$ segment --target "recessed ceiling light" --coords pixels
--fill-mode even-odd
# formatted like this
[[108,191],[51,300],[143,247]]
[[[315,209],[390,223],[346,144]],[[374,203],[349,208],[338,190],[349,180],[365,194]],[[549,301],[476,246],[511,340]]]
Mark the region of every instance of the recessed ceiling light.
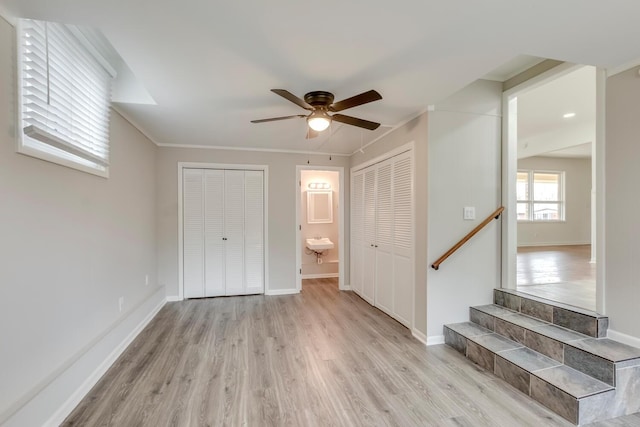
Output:
[[570,112],[572,113],[567,113],[563,115],[563,118],[572,118],[576,116],[576,113]]

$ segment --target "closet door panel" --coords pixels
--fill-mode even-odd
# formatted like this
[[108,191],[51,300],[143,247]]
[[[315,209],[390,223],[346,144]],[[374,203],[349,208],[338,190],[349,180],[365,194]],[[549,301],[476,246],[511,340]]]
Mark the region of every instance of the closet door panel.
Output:
[[392,189],[392,170],[393,166],[391,161],[384,161],[377,166],[376,197],[376,233],[375,246],[376,252],[375,275],[375,305],[389,314],[393,313],[393,290],[394,286],[393,241],[394,239],[393,230],[394,211]]
[[185,298],[199,298],[205,296],[204,281],[204,242],[203,235],[204,231],[203,210],[203,171],[195,169],[183,169],[183,281]]
[[205,257],[205,297],[225,295],[224,239],[224,170],[204,170],[204,235]]
[[245,188],[244,192],[245,214],[244,222],[245,238],[245,251],[244,255],[245,279],[245,291],[252,294],[264,292],[264,206],[263,171],[245,171]]
[[393,311],[396,318],[407,326],[412,324],[414,298],[413,291],[414,287],[413,254],[413,181],[412,160],[410,154],[406,153],[393,159],[393,189],[394,223],[393,259],[394,267],[394,304]]
[[224,239],[225,249],[225,278],[226,288],[225,295],[240,295],[245,293],[244,278],[244,171],[239,170],[225,170],[225,177],[224,220],[225,226]]
[[376,172],[375,167],[364,171],[364,190],[363,205],[364,209],[363,224],[363,243],[363,288],[362,297],[371,304],[374,304],[375,298],[375,272],[376,254],[375,245],[376,233],[375,229],[376,215]]
[[360,172],[352,175],[351,196],[351,273],[351,277],[350,284],[352,289],[361,296],[363,292],[363,249],[364,243],[363,239],[364,227],[363,221],[364,213],[364,174]]

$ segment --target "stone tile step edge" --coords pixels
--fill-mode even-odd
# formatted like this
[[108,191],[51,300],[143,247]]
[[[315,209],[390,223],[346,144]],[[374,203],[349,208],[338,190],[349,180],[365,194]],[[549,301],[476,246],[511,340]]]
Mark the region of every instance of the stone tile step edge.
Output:
[[528,315],[553,324],[571,329],[577,332],[597,338],[601,338],[606,337],[609,321],[608,317],[599,314],[591,311],[568,305],[555,302],[516,291],[505,289],[494,289],[494,303],[505,308]]

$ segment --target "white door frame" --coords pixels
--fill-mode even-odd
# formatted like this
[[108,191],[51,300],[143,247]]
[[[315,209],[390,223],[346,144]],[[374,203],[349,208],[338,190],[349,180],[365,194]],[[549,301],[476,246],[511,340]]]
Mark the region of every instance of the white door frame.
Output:
[[179,283],[178,290],[178,300],[184,300],[184,253],[183,230],[183,169],[215,169],[264,171],[263,184],[263,197],[264,221],[263,225],[264,235],[264,294],[268,294],[269,288],[268,225],[268,177],[269,165],[263,165],[231,164],[188,162],[178,162],[178,279]]
[[301,272],[302,266],[302,255],[301,216],[301,205],[302,201],[301,196],[301,171],[306,170],[325,171],[338,172],[339,176],[338,212],[339,230],[338,246],[339,250],[339,290],[350,290],[350,287],[345,284],[345,242],[344,233],[345,201],[344,167],[339,167],[303,165],[296,165],[296,179],[295,184],[296,200],[296,290],[300,293],[302,286],[302,276]]
[[[547,83],[582,66],[577,64],[563,63],[508,90],[503,92],[502,109],[503,113],[502,132],[502,198],[505,209],[503,213],[502,230],[502,268],[501,287],[515,290],[517,286],[516,281],[517,226],[516,211],[517,140],[517,94],[525,90],[531,89]],[[604,157],[605,138],[604,129],[605,113],[604,115],[606,74],[604,70],[598,69],[596,75],[596,138],[592,151],[595,160],[592,164],[592,173],[595,177],[596,188],[592,190],[592,204],[595,208],[596,219],[592,239],[595,249],[592,253],[597,253],[596,296],[596,309],[599,313],[604,314],[605,291],[604,270],[605,263],[604,244]]]

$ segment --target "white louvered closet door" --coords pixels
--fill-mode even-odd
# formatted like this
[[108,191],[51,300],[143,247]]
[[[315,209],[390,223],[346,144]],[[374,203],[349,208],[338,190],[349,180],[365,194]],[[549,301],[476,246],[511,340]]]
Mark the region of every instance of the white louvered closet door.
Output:
[[387,160],[377,165],[376,200],[376,220],[375,259],[375,305],[390,315],[393,313],[393,298],[394,276],[393,252],[394,210],[392,188],[392,175],[393,167],[392,160]]
[[364,183],[363,206],[364,208],[363,217],[363,286],[362,297],[371,304],[374,304],[375,298],[375,266],[376,252],[375,248],[376,236],[376,168],[371,168],[364,171]]
[[413,255],[414,251],[413,244],[413,169],[411,153],[405,153],[393,158],[393,204],[394,208],[393,243],[393,272],[394,294],[393,317],[409,327],[412,323],[414,298],[413,293],[414,282],[413,261]]
[[225,175],[224,170],[212,170],[204,170],[204,235],[205,257],[205,296],[208,297],[225,295],[225,274],[224,251],[225,246],[224,237],[224,183]]
[[203,171],[196,169],[184,169],[183,174],[183,270],[184,298],[197,298],[205,296],[204,283],[204,224],[203,205],[204,201],[203,192]]
[[249,294],[264,293],[264,287],[264,183],[264,171],[245,171],[245,216],[244,220],[245,240],[245,252],[244,256],[245,278],[245,293]]
[[224,224],[225,222],[224,242],[225,248],[225,273],[226,295],[240,295],[245,293],[244,278],[244,202],[245,198],[244,191],[244,176],[245,172],[241,170],[225,170],[225,177]]
[[363,289],[363,247],[364,243],[363,240],[364,226],[363,222],[364,212],[364,172],[357,172],[352,175],[351,192],[351,270],[351,278],[350,283],[353,290],[360,295],[362,295]]

